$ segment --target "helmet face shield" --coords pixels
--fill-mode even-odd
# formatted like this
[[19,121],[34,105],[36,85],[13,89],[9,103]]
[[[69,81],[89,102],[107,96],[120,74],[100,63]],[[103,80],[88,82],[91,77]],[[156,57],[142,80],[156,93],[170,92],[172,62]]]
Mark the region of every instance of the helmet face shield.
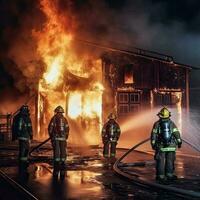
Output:
[[169,111],[165,106],[164,108],[162,108],[158,114],[157,114],[160,118],[165,119],[169,118],[171,115],[171,113]]
[[63,110],[62,106],[59,106],[55,108],[54,112],[57,113],[64,113],[64,108]]

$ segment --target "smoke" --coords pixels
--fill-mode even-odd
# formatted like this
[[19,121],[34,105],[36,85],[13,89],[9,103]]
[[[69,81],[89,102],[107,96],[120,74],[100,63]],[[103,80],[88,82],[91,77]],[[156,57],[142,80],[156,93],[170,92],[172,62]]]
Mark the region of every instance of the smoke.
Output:
[[[37,55],[36,50],[36,42],[32,36],[32,29],[40,29],[42,24],[44,20],[42,14],[37,6],[37,1],[31,0],[30,1],[22,0],[10,1],[2,0],[0,3],[0,57],[0,66],[5,73],[1,75],[0,83],[5,75],[9,77],[5,83],[6,87],[0,89],[0,93],[5,98],[1,98],[1,105],[0,113],[5,111],[4,107],[10,103],[10,109],[12,106],[14,112],[19,106],[19,104],[24,104],[27,99],[27,96],[31,96],[37,89],[37,85],[38,81],[44,70],[44,65]],[[8,108],[7,112],[11,110]]]
[[[189,3],[186,1],[182,1],[181,5],[170,1],[160,1],[156,0],[152,1],[139,0],[131,1],[133,0],[118,1],[106,0],[102,1],[98,0],[74,1],[68,1],[58,0],[58,11],[71,20],[72,25],[70,27],[75,32],[75,36],[79,38],[106,44],[110,42],[113,44],[118,43],[122,45],[136,46],[147,49],[154,50],[174,56],[180,61],[196,65],[199,65],[198,53],[199,45],[194,45],[200,43],[200,38],[198,34],[199,30],[198,25],[200,17],[198,12],[199,8],[195,9],[197,5],[196,0]],[[193,15],[188,19],[187,13],[185,13],[183,9],[185,9]],[[66,29],[70,29],[68,23]],[[179,12],[176,8],[180,8]],[[197,61],[193,61],[195,57]]]
[[184,120],[183,129],[183,138],[193,145],[200,151],[200,133],[199,135],[200,129],[200,124],[199,126],[200,118],[199,111],[195,110],[190,110],[189,117],[185,114],[183,114],[183,122]]
[[[179,3],[177,1],[159,0],[148,1],[142,0],[87,0],[83,1],[77,0],[57,0],[49,2],[55,5],[56,12],[58,12],[66,32],[73,32],[75,40],[74,39],[73,46],[78,54],[94,55],[97,58],[103,50],[80,43],[80,40],[86,40],[111,46],[116,46],[123,49],[131,49],[131,45],[172,55],[176,61],[184,63],[198,66],[200,62],[199,52],[200,48],[199,24],[200,18],[199,10],[200,8],[198,0],[188,1],[184,0]],[[1,63],[0,67],[5,75],[9,77],[5,82],[4,76],[0,76],[0,82],[4,82],[7,87],[0,87],[0,94],[14,100],[22,99],[24,94],[31,96],[37,89],[37,84],[42,75],[45,70],[45,65],[42,61],[41,57],[37,54],[37,43],[33,33],[42,30],[46,22],[46,17],[42,11],[39,0],[2,0],[0,3],[0,58]],[[192,94],[191,102],[195,102],[196,97],[199,96],[199,89],[200,80],[199,72],[193,71],[191,75],[191,87],[198,88]],[[12,96],[7,94],[12,92]]]
[[[72,30],[75,34],[75,38],[83,40],[92,41],[106,45],[117,47],[123,49],[127,49],[131,50],[131,46],[135,46],[146,49],[155,51],[173,56],[176,62],[197,66],[197,68],[200,64],[199,52],[200,50],[200,37],[199,33],[200,11],[199,1],[195,0],[191,1],[182,0],[180,4],[175,1],[159,0],[150,1],[140,0],[129,0],[120,1],[106,0],[102,1],[98,0],[74,1],[68,1],[58,0],[59,10],[62,14],[68,13],[67,17],[71,16],[71,20],[74,25]],[[93,47],[86,48],[78,41],[74,43],[78,53],[87,51],[91,54],[97,53],[97,56],[103,52],[98,49]],[[200,81],[200,73],[194,70],[191,74],[191,87],[194,88],[199,87]],[[194,99],[192,95],[192,102]]]
[[[198,66],[200,62],[198,53],[200,49],[200,40],[198,24],[200,19],[198,1],[182,1],[181,4],[173,1],[162,1],[156,0],[152,1],[138,0],[134,1],[128,0],[121,1],[105,0],[99,0],[71,1],[57,0],[55,1],[49,1],[54,6],[60,17],[67,32],[73,32],[75,38],[92,41],[104,44],[117,45],[123,48],[130,46],[135,46],[156,51],[163,53],[170,54],[175,57],[178,61]],[[5,0],[1,2],[1,23],[2,31],[0,39],[1,56],[12,60],[16,64],[17,69],[21,71],[24,77],[28,80],[27,85],[35,85],[45,67],[42,63],[36,52],[37,45],[35,39],[32,35],[33,30],[37,31],[42,29],[46,20],[44,14],[41,10],[41,6],[39,1],[30,0],[30,1],[23,0],[9,1]],[[75,46],[77,49],[78,53],[83,52],[82,44],[76,41]],[[199,82],[199,77],[195,75],[195,79],[192,83],[195,87]],[[91,53],[98,52],[98,50],[91,47],[86,49]]]

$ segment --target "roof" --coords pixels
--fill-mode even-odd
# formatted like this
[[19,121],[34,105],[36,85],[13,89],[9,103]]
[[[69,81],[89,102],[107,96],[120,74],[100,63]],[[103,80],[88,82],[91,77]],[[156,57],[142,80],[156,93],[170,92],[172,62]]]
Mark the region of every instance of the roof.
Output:
[[[142,57],[148,58],[146,59],[156,60],[170,64],[174,66],[176,66],[189,69],[192,70],[200,70],[200,67],[179,63],[174,61],[174,59],[172,56],[160,53],[154,51],[146,50],[140,48],[134,47],[128,47],[131,49],[121,49],[121,46],[118,46],[122,44],[119,44],[115,43],[114,45],[110,46],[102,45],[102,44],[89,41],[82,40],[76,39],[76,41],[78,41],[90,46],[94,46],[93,47],[105,49],[107,51],[116,52],[120,53],[125,54]],[[116,47],[113,47],[114,46]]]

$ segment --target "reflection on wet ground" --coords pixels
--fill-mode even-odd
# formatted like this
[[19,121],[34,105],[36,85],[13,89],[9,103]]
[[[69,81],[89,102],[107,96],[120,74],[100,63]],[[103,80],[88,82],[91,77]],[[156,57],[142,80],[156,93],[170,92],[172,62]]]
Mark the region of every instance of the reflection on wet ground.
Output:
[[[43,200],[66,199],[133,199],[137,200],[146,199],[152,200],[161,199],[173,200],[182,199],[164,192],[155,191],[132,184],[115,175],[112,169],[112,163],[114,160],[107,161],[101,158],[102,153],[100,149],[88,149],[87,151],[77,150],[70,149],[68,152],[68,157],[67,170],[64,181],[53,179],[52,174],[53,168],[50,160],[46,162],[31,163],[27,169],[27,171],[22,171],[20,174],[17,165],[8,166],[2,165],[1,169],[12,178],[18,182],[37,197]],[[197,169],[195,169],[192,160],[187,159],[189,164],[183,164],[184,158],[180,157],[177,161],[178,176],[186,176],[186,171],[188,178],[194,178],[193,173],[197,173]],[[153,180],[154,169],[152,165],[145,166],[147,167],[130,168],[128,169],[134,173],[138,172],[139,176],[144,176]],[[136,159],[141,161],[146,160],[152,160],[152,155],[139,152],[136,151],[135,153],[126,158],[126,162],[131,162]],[[118,149],[117,157],[119,157],[126,152],[122,149]],[[51,154],[50,150],[41,154],[46,156]],[[190,180],[186,181],[181,185],[190,185]],[[198,177],[195,181],[199,181]]]
[[[176,175],[178,176],[178,180],[169,183],[170,185],[171,186],[183,189],[196,191],[199,192],[200,190],[200,154],[193,150],[188,148],[187,145],[183,145],[183,149],[177,151],[176,155],[175,170]],[[141,151],[133,151],[126,156],[122,161],[122,166],[124,167],[120,168],[125,172],[133,176],[144,178],[148,181],[153,182],[155,182],[155,169],[154,152],[149,150],[150,149],[146,149],[147,154]],[[133,163],[137,163],[140,165],[136,166],[130,165]]]

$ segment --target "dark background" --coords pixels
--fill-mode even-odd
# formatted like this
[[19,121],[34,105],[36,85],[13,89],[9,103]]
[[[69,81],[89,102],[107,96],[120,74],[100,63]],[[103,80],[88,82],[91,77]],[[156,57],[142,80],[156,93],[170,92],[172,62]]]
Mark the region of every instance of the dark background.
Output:
[[[74,33],[77,38],[96,42],[113,44],[118,43],[124,50],[128,45],[155,51],[173,56],[175,61],[186,64],[195,66],[200,68],[200,0],[101,0],[52,0],[51,3],[56,8],[58,13],[66,17],[66,30]],[[42,62],[40,58],[36,53],[37,46],[32,32],[41,30],[46,19],[45,15],[40,10],[40,5],[38,0],[0,0],[0,94],[6,94],[9,89],[15,96],[25,94],[31,88],[33,89],[39,78],[38,74],[42,74],[44,68],[40,63]],[[193,70],[191,73],[191,107],[200,107],[200,71]]]

